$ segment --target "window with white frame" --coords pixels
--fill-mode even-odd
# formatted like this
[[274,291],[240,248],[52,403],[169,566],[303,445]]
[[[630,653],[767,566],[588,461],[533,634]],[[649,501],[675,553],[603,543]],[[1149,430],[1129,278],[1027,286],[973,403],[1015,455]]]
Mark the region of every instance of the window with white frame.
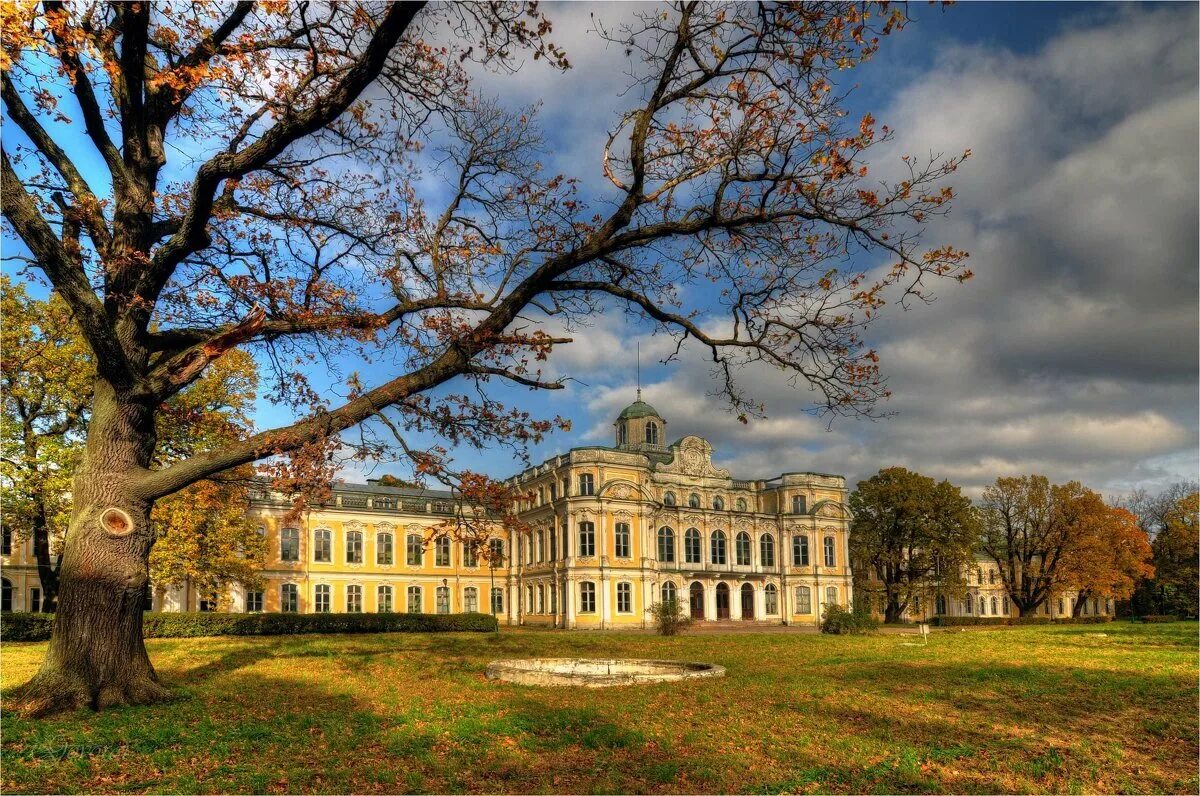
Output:
[[751,563],[751,540],[749,534],[745,532],[738,532],[735,538],[735,563],[740,566],[749,566]]
[[579,542],[579,548],[578,553],[580,557],[591,557],[595,556],[595,528],[593,523],[589,521],[583,521],[578,524]]
[[826,589],[826,593],[825,597],[826,605],[833,605],[838,604],[838,591],[836,587],[832,586],[828,586]]
[[581,473],[578,478],[579,484],[579,495],[584,496],[590,496],[594,494],[594,475],[590,473]]
[[331,562],[332,558],[331,553],[331,531],[328,529],[318,529],[314,531],[314,543],[313,560],[316,562],[322,562],[326,563]]
[[675,561],[675,535],[673,529],[663,525],[659,530],[657,536],[657,543],[658,561],[670,563]]
[[377,612],[382,613],[390,613],[394,611],[393,596],[393,588],[389,585],[380,585],[377,590]]
[[464,611],[469,612],[478,612],[478,589],[475,587],[465,587],[463,594],[463,599]]
[[618,582],[616,594],[617,594],[616,603],[618,613],[632,613],[632,584],[625,582]]
[[690,528],[685,532],[684,543],[684,559],[685,563],[698,564],[702,564],[702,536],[699,530],[695,528]]
[[491,590],[491,610],[493,614],[498,615],[504,612],[504,604],[503,589],[499,587],[493,587]]
[[777,615],[779,612],[778,597],[778,590],[774,584],[766,584],[764,591],[765,613],[769,615]]
[[768,533],[763,533],[760,538],[760,562],[763,567],[774,567],[774,540],[772,535]]
[[580,592],[579,609],[580,613],[596,613],[596,588],[594,583],[589,581],[580,582]]
[[835,538],[831,536],[826,536],[823,543],[824,551],[824,564],[827,568],[836,566]]
[[677,600],[677,589],[676,584],[670,581],[665,581],[661,587],[661,601],[664,603],[668,603]]
[[363,535],[361,531],[348,531],[345,536],[346,540],[346,563],[353,564],[361,564],[363,561]]
[[361,585],[347,585],[346,590],[346,611],[349,613],[361,613],[363,610],[363,602],[362,589]]
[[435,545],[435,566],[448,567],[452,565],[451,545],[451,541],[448,536],[442,535],[437,538]]
[[450,613],[450,589],[446,586],[438,586],[436,592],[436,609],[438,614],[446,614]]
[[809,543],[807,535],[802,534],[798,534],[793,537],[792,554],[793,566],[807,566],[809,563]]
[[296,528],[285,528],[281,530],[280,545],[280,560],[284,562],[295,562],[299,561],[300,549],[300,531]]
[[315,586],[314,594],[315,612],[320,613],[327,613],[331,612],[331,587],[327,584],[319,584]]
[[727,539],[725,534],[721,529],[713,532],[710,545],[710,560],[713,565],[722,565],[726,564],[727,549]]
[[422,562],[424,545],[422,534],[411,533],[406,536],[406,562],[408,566],[421,566]]
[[281,612],[290,613],[298,612],[298,586],[295,584],[283,584],[280,589],[281,603]]
[[246,611],[249,613],[258,613],[263,611],[263,601],[264,595],[262,591],[256,590],[251,590],[246,592]]
[[808,614],[812,613],[811,589],[807,586],[801,585],[796,587],[795,591],[796,603],[796,613]]
[[390,532],[379,532],[376,537],[377,565],[391,566],[394,562],[394,535]]

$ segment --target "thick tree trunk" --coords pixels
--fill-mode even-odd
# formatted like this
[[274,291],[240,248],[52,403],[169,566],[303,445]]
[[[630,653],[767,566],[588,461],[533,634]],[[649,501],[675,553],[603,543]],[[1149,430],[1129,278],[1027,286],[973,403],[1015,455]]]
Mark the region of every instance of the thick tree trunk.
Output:
[[884,620],[885,624],[893,624],[902,621],[902,612],[898,598],[894,595],[888,595],[885,608],[885,616]]
[[1077,596],[1072,607],[1072,617],[1079,617],[1089,598],[1089,593],[1085,591],[1081,591]]
[[138,498],[132,484],[147,464],[154,444],[153,417],[149,406],[117,401],[110,387],[98,383],[86,454],[73,483],[73,513],[64,546],[56,617],[48,652],[37,675],[13,694],[8,704],[25,714],[38,715],[86,707],[97,709],[113,705],[150,703],[170,696],[160,684],[145,649],[142,632],[142,611],[148,579],[148,555],[154,539],[150,516],[153,502]]

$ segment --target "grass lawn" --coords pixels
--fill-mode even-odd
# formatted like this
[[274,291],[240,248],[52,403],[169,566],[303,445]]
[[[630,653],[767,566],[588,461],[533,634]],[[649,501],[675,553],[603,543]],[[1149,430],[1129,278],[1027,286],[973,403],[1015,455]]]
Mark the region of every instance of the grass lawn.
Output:
[[[182,697],[168,704],[32,721],[3,715],[2,780],[3,792],[340,792],[415,791],[458,792],[1198,792],[1197,623],[1140,626],[1122,622],[1099,626],[1031,627],[937,633],[926,647],[905,645],[903,636],[837,637],[797,634],[696,635],[667,639],[642,634],[519,631],[485,634],[377,635],[155,640],[148,643],[159,673]],[[720,663],[729,669],[725,679],[592,690],[544,689],[486,682],[483,669],[492,658],[537,655],[680,658]],[[41,643],[5,643],[1,655],[3,689],[31,677],[46,647]]]

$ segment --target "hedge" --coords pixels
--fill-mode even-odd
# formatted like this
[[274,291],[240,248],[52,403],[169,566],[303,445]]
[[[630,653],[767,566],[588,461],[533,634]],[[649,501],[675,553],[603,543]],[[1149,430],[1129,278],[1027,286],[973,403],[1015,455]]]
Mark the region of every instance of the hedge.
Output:
[[[481,613],[441,614],[392,613],[367,614],[363,613],[274,613],[252,614],[160,612],[144,614],[143,631],[146,638],[171,638],[228,635],[234,636],[279,635],[325,633],[440,632],[493,632],[498,630],[497,618]],[[0,618],[0,641],[40,641],[50,639],[53,615],[26,613],[5,613]]]
[[939,616],[932,619],[930,624],[943,627],[956,626],[1013,626],[1063,624],[1100,624],[1114,621],[1112,616],[1089,616],[1052,618],[1043,616],[1009,617]]

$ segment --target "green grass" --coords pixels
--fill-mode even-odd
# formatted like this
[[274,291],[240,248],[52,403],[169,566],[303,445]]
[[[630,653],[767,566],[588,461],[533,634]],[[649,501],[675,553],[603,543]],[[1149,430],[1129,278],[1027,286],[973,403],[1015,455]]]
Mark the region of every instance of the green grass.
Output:
[[[833,637],[798,634],[700,635],[664,638],[640,634],[571,632],[185,639],[156,639],[148,644],[160,673],[180,694],[174,703],[30,721],[5,713],[0,779],[4,792],[755,792],[1197,792],[1197,624],[1139,625],[1121,622],[1102,626],[1030,627],[935,633],[927,647],[906,645],[905,636]],[[729,669],[725,679],[580,691],[489,683],[483,673],[492,658],[545,655],[679,658],[716,662]],[[6,643],[0,653],[0,686],[8,689],[32,676],[46,645]]]

